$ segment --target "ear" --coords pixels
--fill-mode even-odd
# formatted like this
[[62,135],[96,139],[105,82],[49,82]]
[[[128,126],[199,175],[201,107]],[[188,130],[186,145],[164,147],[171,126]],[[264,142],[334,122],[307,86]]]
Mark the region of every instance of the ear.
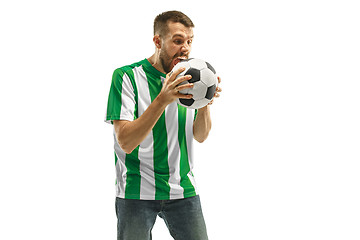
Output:
[[161,49],[161,39],[159,35],[154,35],[153,40],[154,43],[156,48],[159,49]]

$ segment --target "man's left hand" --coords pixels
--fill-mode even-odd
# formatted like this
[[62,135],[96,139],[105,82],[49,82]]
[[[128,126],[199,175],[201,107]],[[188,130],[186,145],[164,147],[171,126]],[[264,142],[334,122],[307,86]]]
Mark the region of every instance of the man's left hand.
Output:
[[222,90],[219,86],[220,82],[221,84],[221,79],[220,77],[216,77],[218,78],[218,85],[214,94],[214,98],[210,101],[208,105],[211,105],[213,102],[215,97],[216,98],[220,97],[220,94],[219,94]]

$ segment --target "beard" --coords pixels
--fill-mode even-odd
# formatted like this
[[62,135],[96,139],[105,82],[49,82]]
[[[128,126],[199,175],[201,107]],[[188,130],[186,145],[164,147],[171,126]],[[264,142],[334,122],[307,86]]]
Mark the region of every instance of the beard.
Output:
[[173,57],[169,56],[169,55],[166,50],[167,49],[165,49],[161,51],[159,56],[160,60],[160,61],[165,72],[165,73],[169,73],[173,68],[178,61],[175,60],[180,57],[186,56],[187,59],[188,57],[188,56],[184,54],[180,53],[175,54]]
[[160,54],[159,59],[160,57],[160,61],[165,72],[165,73],[169,73],[172,69],[171,62],[172,64],[173,58],[170,57],[166,52],[167,51],[161,51]]

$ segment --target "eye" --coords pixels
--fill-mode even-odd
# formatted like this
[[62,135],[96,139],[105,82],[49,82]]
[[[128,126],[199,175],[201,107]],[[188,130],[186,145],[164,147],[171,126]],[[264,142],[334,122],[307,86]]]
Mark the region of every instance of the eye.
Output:
[[192,44],[192,40],[188,40],[188,45],[191,45]]
[[174,43],[178,45],[181,45],[183,42],[184,41],[180,39],[176,39],[175,41],[174,39]]

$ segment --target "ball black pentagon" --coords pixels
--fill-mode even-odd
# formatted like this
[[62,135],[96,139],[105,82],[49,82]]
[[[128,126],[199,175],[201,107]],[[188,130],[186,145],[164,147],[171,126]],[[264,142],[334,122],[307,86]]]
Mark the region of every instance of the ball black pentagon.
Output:
[[190,75],[193,77],[187,82],[191,83],[195,83],[194,82],[200,81],[200,70],[193,68],[189,68],[187,72],[183,75]]
[[192,83],[194,86],[191,88],[185,90],[181,90],[180,93],[185,94],[191,94],[193,95],[192,99],[184,99],[178,98],[177,103],[181,106],[186,107],[192,109],[197,109],[201,108],[209,103],[213,98],[216,91],[217,81],[216,71],[210,64],[203,60],[194,58],[195,59],[185,59],[176,64],[172,70],[174,72],[181,67],[184,67],[186,70],[180,73],[176,78],[179,78],[185,75],[191,75],[193,78],[187,81],[184,81],[180,84]]
[[213,85],[209,87],[208,86],[207,92],[205,98],[209,99],[210,100],[213,98],[216,90],[216,86],[215,84]]
[[206,63],[207,67],[215,74],[216,74],[216,72],[214,68],[207,62]]
[[194,102],[196,100],[192,99],[186,99],[180,98],[179,100],[183,105],[187,106],[191,106]]

